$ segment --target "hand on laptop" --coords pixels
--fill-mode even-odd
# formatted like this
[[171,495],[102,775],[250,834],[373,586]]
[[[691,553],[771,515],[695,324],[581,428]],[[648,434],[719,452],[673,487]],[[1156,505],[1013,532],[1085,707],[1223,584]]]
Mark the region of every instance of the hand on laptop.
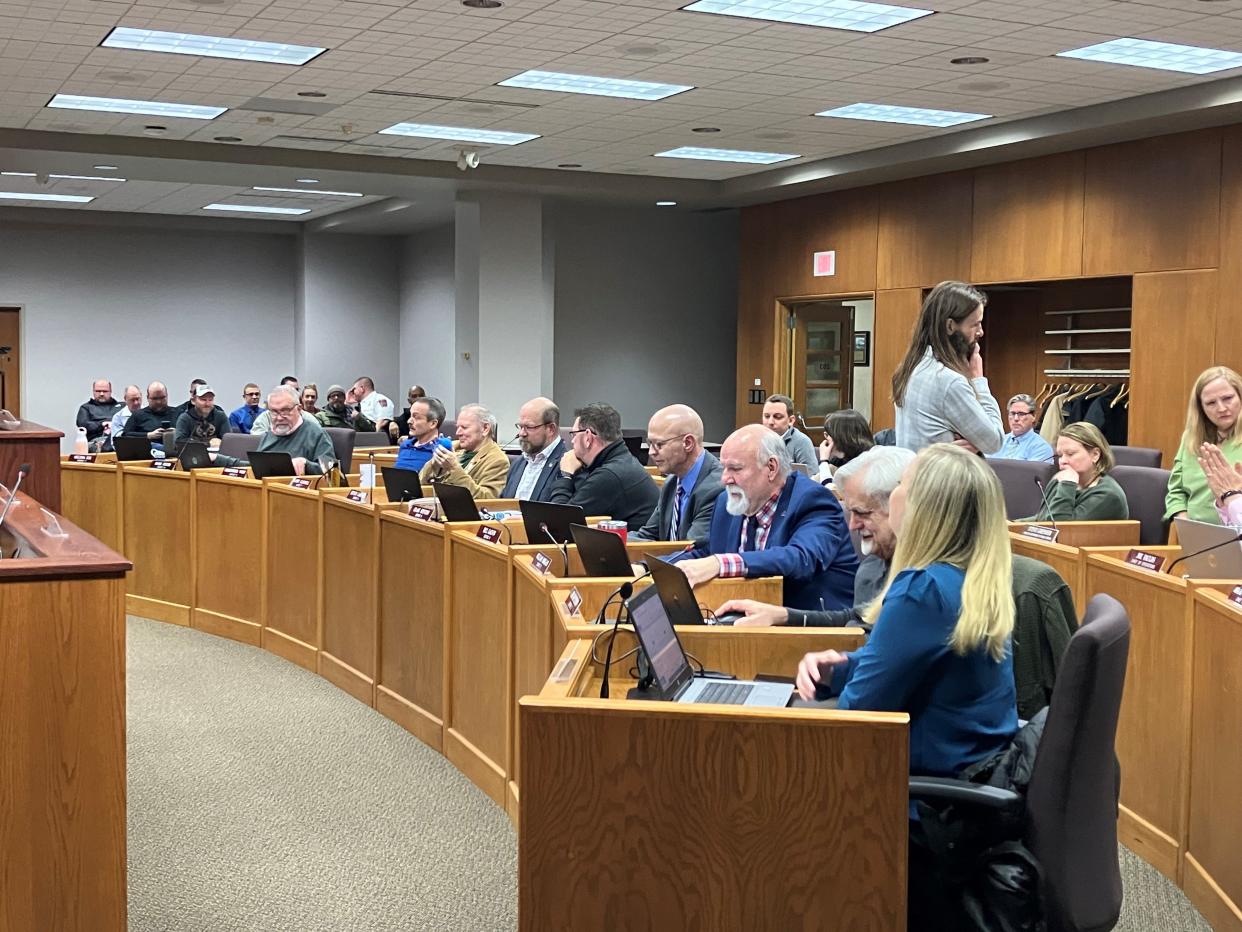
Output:
[[696,587],[717,577],[720,571],[720,562],[714,555],[701,558],[684,560],[675,564],[687,577],[692,588]]
[[788,610],[782,606],[772,605],[749,599],[734,599],[726,602],[715,610],[715,615],[719,617],[731,612],[741,613],[744,617],[736,619],[735,626],[767,627],[786,624],[788,619]]
[[306,458],[302,457],[292,457],[292,464],[297,476],[301,476],[305,475],[305,470],[307,462]]
[[807,653],[800,662],[796,677],[796,686],[799,694],[804,700],[811,701],[816,698],[816,687],[824,677],[831,677],[831,668],[848,662],[846,655],[834,650],[825,651]]

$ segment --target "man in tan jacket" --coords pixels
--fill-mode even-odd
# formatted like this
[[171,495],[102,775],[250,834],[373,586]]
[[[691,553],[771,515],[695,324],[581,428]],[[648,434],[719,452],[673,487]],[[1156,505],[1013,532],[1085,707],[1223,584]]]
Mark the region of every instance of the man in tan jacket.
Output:
[[442,447],[436,449],[431,460],[421,469],[420,478],[424,484],[436,481],[466,488],[475,499],[497,498],[505,484],[509,469],[508,457],[493,438],[496,427],[496,418],[487,408],[479,404],[469,404],[462,407],[458,414],[456,424],[456,440],[451,451]]

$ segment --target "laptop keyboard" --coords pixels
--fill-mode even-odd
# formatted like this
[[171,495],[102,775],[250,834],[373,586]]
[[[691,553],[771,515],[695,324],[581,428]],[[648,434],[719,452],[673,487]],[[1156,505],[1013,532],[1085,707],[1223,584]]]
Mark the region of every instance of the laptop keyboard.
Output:
[[706,685],[694,703],[733,704],[743,704],[752,690],[752,686],[733,683],[713,683]]

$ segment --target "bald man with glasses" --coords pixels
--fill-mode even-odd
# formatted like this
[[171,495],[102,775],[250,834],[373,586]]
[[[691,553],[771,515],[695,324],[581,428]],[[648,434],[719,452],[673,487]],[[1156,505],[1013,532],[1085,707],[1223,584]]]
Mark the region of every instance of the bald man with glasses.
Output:
[[685,404],[676,404],[658,410],[649,420],[647,441],[650,461],[666,478],[656,505],[646,524],[632,535],[634,540],[655,541],[689,540],[704,541],[708,538],[717,500],[722,490],[720,461],[703,447],[704,429],[700,415]]
[[1029,394],[1019,394],[1008,400],[1008,420],[1010,432],[1005,435],[999,452],[986,455],[990,459],[1003,459],[1050,463],[1055,463],[1055,455],[1051,446],[1034,430],[1037,412],[1034,400]]

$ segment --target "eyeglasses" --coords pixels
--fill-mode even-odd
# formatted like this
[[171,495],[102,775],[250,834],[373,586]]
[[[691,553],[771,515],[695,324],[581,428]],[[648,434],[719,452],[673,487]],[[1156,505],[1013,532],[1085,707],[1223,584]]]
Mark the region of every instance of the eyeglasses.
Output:
[[579,429],[572,429],[568,432],[572,435],[571,436],[583,433],[589,432],[593,432],[591,428],[581,428]]
[[549,426],[552,422],[543,422],[539,424],[530,425],[518,422],[514,424],[515,429],[520,433],[523,432],[530,432],[538,429],[544,426]]
[[292,416],[298,409],[295,407],[284,409],[278,409],[269,407],[269,414],[273,417],[278,417],[283,418]]
[[1010,418],[1023,417],[1034,417],[1034,411],[1020,411],[1010,410],[1008,413]]
[[646,442],[651,451],[659,454],[666,445],[673,442],[683,440],[688,434],[682,434],[674,437],[658,440],[648,437]]

